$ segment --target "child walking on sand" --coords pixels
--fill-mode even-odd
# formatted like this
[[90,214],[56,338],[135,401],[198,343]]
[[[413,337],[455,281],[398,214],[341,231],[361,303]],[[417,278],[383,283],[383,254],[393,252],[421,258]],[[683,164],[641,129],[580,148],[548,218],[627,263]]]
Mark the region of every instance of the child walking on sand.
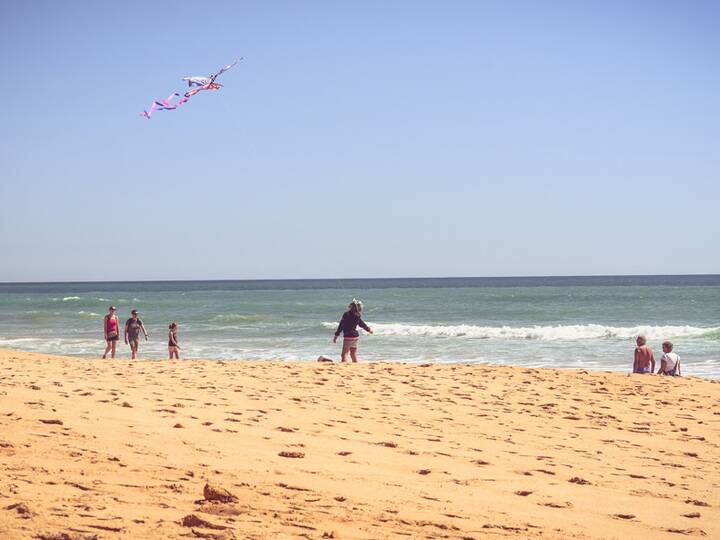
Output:
[[168,343],[169,359],[173,359],[174,358],[179,360],[179,355],[180,347],[177,340],[177,333],[178,325],[174,322],[169,323]]
[[348,310],[343,314],[333,338],[333,343],[336,343],[337,339],[341,332],[343,333],[343,346],[341,356],[341,362],[347,362],[347,355],[350,354],[353,362],[357,362],[357,353],[359,338],[359,334],[357,330],[358,325],[371,334],[373,333],[371,328],[367,326],[361,317],[362,309],[362,302],[353,298],[352,302],[348,305]]
[[652,349],[646,345],[646,337],[642,335],[637,337],[636,344],[637,344],[634,353],[633,373],[646,374],[654,372],[655,366],[655,361]]

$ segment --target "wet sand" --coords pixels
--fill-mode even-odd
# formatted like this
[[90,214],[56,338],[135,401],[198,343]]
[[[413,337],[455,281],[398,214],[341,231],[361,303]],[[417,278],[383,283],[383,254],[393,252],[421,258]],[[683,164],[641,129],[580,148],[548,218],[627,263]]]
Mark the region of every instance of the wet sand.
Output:
[[700,379],[471,365],[335,364],[280,362],[98,360],[52,356],[0,349],[0,529],[2,538],[86,539],[97,538],[496,538],[666,538],[699,537],[720,538],[720,382]]

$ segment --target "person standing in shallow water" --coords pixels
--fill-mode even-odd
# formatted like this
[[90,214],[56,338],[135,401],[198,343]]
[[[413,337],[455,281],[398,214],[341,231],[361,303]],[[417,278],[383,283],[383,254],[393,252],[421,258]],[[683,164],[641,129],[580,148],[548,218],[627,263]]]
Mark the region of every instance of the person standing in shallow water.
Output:
[[104,318],[104,335],[106,342],[106,347],[102,358],[106,359],[108,352],[111,352],[111,358],[115,359],[116,351],[116,346],[119,339],[119,320],[116,314],[116,306],[110,306],[108,312],[108,313]]
[[148,339],[148,334],[141,319],[139,317],[137,310],[132,310],[131,314],[131,318],[127,320],[125,324],[124,335],[125,343],[130,345],[132,355],[132,359],[136,359],[139,347],[139,337],[141,330],[144,334],[146,342]]
[[179,360],[179,355],[180,347],[177,340],[178,325],[174,322],[169,323],[168,342],[169,360],[174,358]]
[[362,309],[362,304],[359,300],[353,299],[349,305],[348,310],[343,314],[333,338],[334,344],[342,331],[343,335],[343,346],[341,356],[341,362],[347,362],[347,355],[350,354],[353,362],[357,362],[357,352],[359,340],[359,333],[357,330],[357,326],[361,327],[371,334],[373,333],[372,329],[368,327],[361,317]]

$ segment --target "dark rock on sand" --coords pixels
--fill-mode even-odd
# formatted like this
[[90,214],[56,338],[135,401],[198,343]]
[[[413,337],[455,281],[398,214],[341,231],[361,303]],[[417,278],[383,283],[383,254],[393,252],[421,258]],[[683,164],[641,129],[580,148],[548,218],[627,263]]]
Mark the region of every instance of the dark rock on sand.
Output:
[[208,501],[229,502],[237,502],[238,498],[225,489],[221,487],[217,486],[213,486],[208,483],[207,482],[203,490],[204,499]]

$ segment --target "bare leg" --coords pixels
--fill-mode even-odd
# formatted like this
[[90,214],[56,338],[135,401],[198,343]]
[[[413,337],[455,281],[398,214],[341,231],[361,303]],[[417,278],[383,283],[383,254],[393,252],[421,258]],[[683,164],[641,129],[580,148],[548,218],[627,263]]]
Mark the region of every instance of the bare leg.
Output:
[[354,348],[350,349],[350,352],[352,360],[354,363],[358,362],[357,357],[357,348]]
[[169,358],[171,361],[174,357],[174,352],[173,347],[169,347]]
[[116,355],[116,350],[117,340],[113,340],[111,343],[111,358],[114,359]]
[[104,352],[102,356],[102,359],[106,359],[107,352],[108,353],[111,349],[111,344],[115,342],[108,340],[106,342],[106,347]]

